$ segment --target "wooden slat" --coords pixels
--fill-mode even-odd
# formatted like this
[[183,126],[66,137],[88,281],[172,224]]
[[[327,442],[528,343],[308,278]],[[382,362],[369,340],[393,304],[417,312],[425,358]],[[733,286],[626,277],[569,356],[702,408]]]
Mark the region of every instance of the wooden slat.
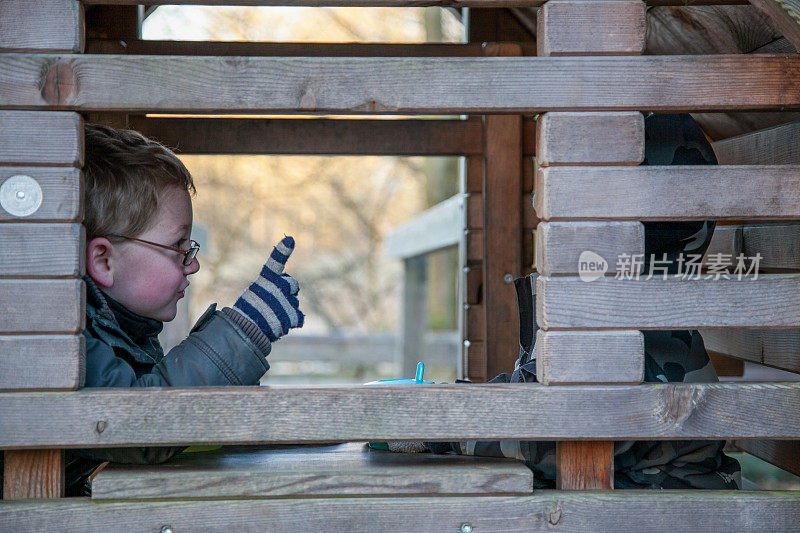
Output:
[[34,333],[43,334],[76,333],[85,328],[85,291],[84,282],[79,279],[51,280],[34,280],[0,279],[0,333]]
[[556,443],[556,488],[562,490],[581,490],[614,489],[614,441],[597,441],[575,442],[564,441]]
[[[141,4],[145,5],[184,4],[216,5],[269,6],[290,6],[363,7],[416,7],[429,6],[452,7],[490,8],[509,7],[539,7],[547,0],[232,0],[83,0],[83,4],[120,5],[128,5]],[[692,5],[711,5],[744,4],[747,0],[697,0]],[[685,0],[648,0],[648,5],[685,5]]]
[[[558,167],[540,168],[537,177],[536,212],[542,220],[584,219],[651,220],[673,220],[800,219],[800,166],[655,166],[621,167]],[[603,194],[598,194],[595,187],[602,182]]]
[[642,333],[638,331],[604,332],[583,331],[579,332],[544,331],[538,330],[535,347],[537,362],[536,369],[538,381],[545,385],[567,385],[600,383],[639,384],[644,378],[644,342]]
[[47,111],[0,111],[0,165],[22,165],[33,164],[43,166],[70,166],[83,167],[84,141],[83,120],[79,114]]
[[[659,111],[800,109],[800,57],[791,56],[714,56],[568,57],[405,58],[311,58],[215,57],[82,55],[69,58],[34,54],[3,54],[0,58],[0,108],[52,108],[88,111],[199,113],[268,111],[272,112],[387,113],[490,113],[499,111],[531,114],[550,110],[573,111],[614,111],[647,109]],[[220,98],[218,87],[226,87],[225,98]],[[564,90],[580,86],[580,91]]]
[[[638,222],[543,222],[537,226],[536,264],[539,273],[546,276],[578,273],[582,256],[585,261],[599,261],[595,255],[603,259],[607,268],[606,275],[615,275],[617,262],[622,254],[644,254],[644,226]],[[589,271],[585,265],[584,270]]]
[[637,55],[643,53],[645,42],[645,3],[638,0],[607,0],[600,2],[592,0],[550,0],[541,7],[538,17],[537,38],[537,55],[542,56],[573,55]]
[[349,496],[370,495],[404,496],[415,495],[454,495],[529,494],[533,483],[533,473],[520,462],[506,459],[424,454],[404,454],[370,450],[362,442],[332,446],[272,449],[261,447],[237,447],[211,452],[182,454],[165,465],[111,465],[100,472],[92,482],[92,500],[204,498]]
[[569,165],[638,165],[644,160],[644,122],[642,114],[637,112],[606,113],[550,112],[540,116],[537,126],[537,160],[540,166]]
[[481,383],[487,381],[486,362],[485,348],[483,340],[467,340],[464,347],[465,353],[464,359],[466,363],[466,378],[476,383]]
[[748,453],[757,457],[793,474],[800,476],[800,441],[786,441],[764,440],[734,440],[734,445]]
[[800,271],[800,224],[794,223],[763,224],[722,226],[716,226],[706,257],[718,253],[730,255],[735,266],[738,254],[744,254],[745,258],[752,258],[759,254],[759,272],[793,272]]
[[800,51],[800,1],[796,0],[750,0],[755,7],[767,14],[777,29]]
[[540,327],[547,329],[686,329],[730,327],[737,328],[764,329],[800,327],[800,276],[792,274],[775,274],[759,276],[758,278],[685,280],[671,276],[666,280],[656,273],[653,279],[616,279],[603,277],[587,283],[576,277],[539,277],[537,281],[537,319]]
[[602,491],[573,492],[543,490],[526,497],[415,497],[325,498],[303,499],[294,498],[200,501],[93,502],[81,497],[48,502],[16,502],[4,504],[0,513],[0,528],[10,531],[41,530],[61,530],[103,533],[120,529],[121,523],[148,531],[161,531],[166,524],[176,531],[228,532],[232,523],[240,531],[346,531],[350,532],[399,531],[435,532],[458,531],[465,523],[480,531],[552,531],[555,527],[573,531],[718,531],[721,527],[733,531],[789,531],[800,519],[799,497],[796,491],[628,490],[613,493]]
[[55,498],[63,498],[65,488],[64,465],[63,450],[6,450],[4,460],[3,499],[8,500]]
[[729,165],[783,165],[800,164],[800,120],[782,125],[718,141],[712,144],[713,149],[720,164]]
[[49,0],[45,2],[34,0],[11,0],[0,3],[0,52],[13,51],[27,52],[82,53],[84,46],[84,14],[81,2],[74,0]]
[[137,116],[130,119],[130,127],[169,146],[176,146],[179,154],[291,154],[324,155],[458,155],[483,154],[482,126],[479,120],[369,120],[303,119],[146,118]]
[[[227,444],[407,440],[635,440],[747,438],[766,439],[799,439],[800,383],[658,383],[638,385],[592,385],[544,386],[537,384],[462,384],[397,387],[388,386],[295,388],[241,387],[219,388],[82,389],[74,392],[13,392],[0,394],[0,448],[14,449],[194,444]],[[191,423],[186,423],[186,413],[191,413]]]
[[0,225],[0,277],[82,277],[85,273],[85,228],[80,224],[52,224],[18,223]]
[[85,361],[83,355],[85,348],[85,337],[81,335],[67,336],[57,335],[15,335],[13,336],[0,336],[0,390],[31,389],[43,389],[54,390],[61,389],[74,390],[83,386],[85,374]]
[[800,329],[778,330],[735,330],[701,330],[705,346],[709,350],[726,356],[757,363],[792,372],[800,373]]
[[466,224],[468,229],[479,229],[483,228],[483,198],[481,190],[476,192],[470,192],[466,197]]
[[430,253],[445,248],[457,245],[463,234],[463,212],[465,200],[462,195],[458,194],[422,212],[406,223],[394,229],[385,236],[384,245],[385,252],[389,257],[402,258],[408,258]]
[[33,213],[24,217],[19,217],[12,215],[4,209],[0,208],[0,223],[5,222],[36,221],[47,222],[82,222],[84,214],[84,199],[80,169],[74,168],[16,167],[0,166],[0,187],[10,176],[23,175],[31,177],[38,183],[42,190],[42,202],[39,208]]

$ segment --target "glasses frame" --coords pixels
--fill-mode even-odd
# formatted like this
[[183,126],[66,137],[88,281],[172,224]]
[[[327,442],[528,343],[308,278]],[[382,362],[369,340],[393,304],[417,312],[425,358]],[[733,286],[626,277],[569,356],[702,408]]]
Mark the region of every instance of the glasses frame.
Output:
[[167,249],[177,252],[184,256],[183,263],[184,266],[189,266],[195,258],[200,249],[200,245],[194,240],[190,238],[190,248],[187,250],[167,245],[157,243],[133,237],[120,234],[109,234],[108,237],[117,237],[136,241]]

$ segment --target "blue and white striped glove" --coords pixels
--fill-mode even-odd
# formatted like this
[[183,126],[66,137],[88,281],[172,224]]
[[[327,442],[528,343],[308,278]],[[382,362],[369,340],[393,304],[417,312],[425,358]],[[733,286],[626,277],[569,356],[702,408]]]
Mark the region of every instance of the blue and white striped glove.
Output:
[[294,238],[288,236],[275,246],[269,258],[263,267],[259,276],[242,294],[232,307],[251,321],[273,342],[288,333],[289,329],[303,327],[304,315],[300,310],[297,295],[299,291],[299,282],[284,272],[284,267],[295,246]]

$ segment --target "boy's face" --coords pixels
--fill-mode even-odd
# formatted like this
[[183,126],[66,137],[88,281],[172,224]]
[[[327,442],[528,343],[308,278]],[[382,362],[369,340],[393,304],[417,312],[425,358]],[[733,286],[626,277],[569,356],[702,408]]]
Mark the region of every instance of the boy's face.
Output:
[[[177,252],[137,241],[128,240],[112,246],[103,252],[98,244],[107,239],[96,238],[87,247],[87,271],[102,290],[130,310],[140,315],[166,322],[174,319],[177,313],[177,301],[183,297],[183,292],[189,284],[187,277],[199,271],[199,263],[196,257],[187,267],[183,265],[184,256]],[[169,187],[162,193],[156,224],[151,228],[136,238],[188,250],[193,218],[191,199],[188,192],[175,187]]]

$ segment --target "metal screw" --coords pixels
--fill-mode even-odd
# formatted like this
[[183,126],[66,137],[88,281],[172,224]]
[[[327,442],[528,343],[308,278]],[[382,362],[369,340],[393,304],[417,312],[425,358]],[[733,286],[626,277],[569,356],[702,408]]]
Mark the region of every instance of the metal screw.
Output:
[[161,533],[173,533],[173,530],[171,526],[170,525],[166,525],[161,528]]
[[473,532],[473,528],[472,524],[468,523],[465,523],[461,525],[460,529],[461,533],[471,533]]
[[19,199],[24,199],[25,197],[26,196],[24,191],[17,191],[16,196]]
[[508,273],[504,275],[503,279],[505,283],[512,283],[514,279],[512,275]]

